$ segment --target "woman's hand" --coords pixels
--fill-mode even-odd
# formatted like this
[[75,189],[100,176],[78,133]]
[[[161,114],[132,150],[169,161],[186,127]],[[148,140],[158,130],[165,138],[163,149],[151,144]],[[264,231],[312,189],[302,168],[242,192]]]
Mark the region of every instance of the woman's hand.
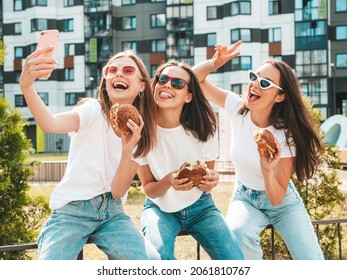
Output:
[[260,153],[259,148],[258,150],[260,158],[260,163],[263,174],[265,172],[269,172],[273,170],[274,170],[277,165],[279,160],[280,160],[281,148],[277,140],[278,139],[275,139],[276,151],[273,155],[272,159],[265,156]]
[[141,115],[139,115],[140,123],[140,125],[138,125],[133,121],[130,118],[127,124],[127,125],[132,132],[132,133],[129,134],[121,133],[122,145],[123,152],[127,152],[132,153],[133,150],[137,144],[141,137],[141,132],[144,125],[143,119],[142,119]]
[[50,74],[53,70],[57,69],[57,62],[54,58],[44,57],[40,57],[43,53],[51,51],[55,47],[48,47],[37,50],[28,56],[25,61],[19,81],[21,89],[24,89],[32,86],[35,80],[43,76]]
[[203,179],[205,180],[201,181],[201,182],[199,186],[200,189],[208,194],[212,192],[213,188],[214,188],[218,185],[219,179],[219,173],[215,170],[210,170],[210,173],[204,176]]
[[188,178],[179,179],[175,178],[173,174],[177,173],[178,171],[178,170],[174,172],[167,175],[168,176],[170,176],[171,174],[170,184],[175,190],[180,191],[187,191],[192,189],[193,187],[193,183],[191,180],[190,182]]
[[212,59],[212,64],[214,69],[216,70],[221,67],[230,60],[239,55],[240,55],[240,52],[236,52],[236,50],[242,43],[242,41],[238,41],[234,44],[228,49],[227,46],[223,45],[216,45],[215,48],[215,53]]

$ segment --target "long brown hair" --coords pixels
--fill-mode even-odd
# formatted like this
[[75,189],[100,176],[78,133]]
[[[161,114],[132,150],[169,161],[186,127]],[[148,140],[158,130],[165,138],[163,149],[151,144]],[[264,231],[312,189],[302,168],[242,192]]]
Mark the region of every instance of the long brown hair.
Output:
[[[145,84],[145,88],[143,92],[139,93],[134,100],[133,104],[138,110],[144,121],[144,126],[141,132],[141,137],[137,145],[136,151],[134,155],[136,157],[142,156],[146,156],[151,149],[155,145],[156,139],[156,125],[155,121],[157,112],[157,107],[154,101],[151,87],[150,80],[146,67],[141,59],[134,51],[130,50],[126,50],[126,51],[118,53],[111,57],[107,63],[107,64],[111,64],[115,60],[122,57],[128,57],[132,59],[137,65],[141,75],[142,82],[146,83]],[[106,90],[106,81],[104,77],[102,77],[99,87],[98,92],[98,99],[100,102],[103,112],[108,123],[111,124],[109,116],[110,114],[110,109],[112,105]]]
[[[287,144],[292,145],[294,144],[289,142],[291,138],[296,147],[296,157],[294,169],[297,177],[301,182],[312,177],[320,162],[319,156],[323,149],[323,145],[319,133],[319,127],[315,120],[310,113],[304,101],[301,91],[299,81],[293,71],[288,64],[282,61],[271,59],[264,62],[272,65],[280,71],[280,82],[279,86],[284,90],[279,94],[285,94],[285,99],[281,102],[275,104],[270,115],[270,123],[277,129],[284,129],[286,134]],[[248,110],[246,107],[244,102],[239,112],[244,115]]]
[[[216,115],[213,109],[208,101],[205,97],[203,93],[198,80],[196,76],[189,66],[185,64],[175,61],[172,61],[161,64],[156,71],[156,75],[162,72],[166,68],[171,66],[175,66],[179,67],[183,69],[189,74],[190,80],[188,84],[188,89],[191,94],[192,92],[192,98],[191,102],[185,103],[180,117],[180,121],[182,125],[186,131],[190,131],[195,138],[205,143],[209,138],[213,136],[216,131],[217,127],[217,120]],[[156,77],[152,82],[153,91],[157,83]]]

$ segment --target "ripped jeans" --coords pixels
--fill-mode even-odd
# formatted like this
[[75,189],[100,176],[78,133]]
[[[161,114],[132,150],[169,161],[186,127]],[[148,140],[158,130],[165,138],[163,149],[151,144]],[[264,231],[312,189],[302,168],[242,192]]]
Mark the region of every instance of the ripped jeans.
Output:
[[238,241],[246,259],[262,259],[263,253],[260,244],[260,234],[267,225],[272,224],[283,239],[293,259],[300,260],[323,260],[324,256],[320,247],[309,216],[300,196],[291,180],[290,180],[286,194],[281,204],[272,206],[266,192],[251,189],[236,180],[233,195],[228,208],[227,220]]

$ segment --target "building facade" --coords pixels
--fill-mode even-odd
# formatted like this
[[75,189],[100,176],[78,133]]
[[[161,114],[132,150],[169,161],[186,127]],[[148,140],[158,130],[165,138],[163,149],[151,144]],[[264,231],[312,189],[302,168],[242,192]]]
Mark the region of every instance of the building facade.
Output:
[[[271,57],[286,61],[296,72],[301,82],[303,94],[309,96],[316,107],[321,109],[323,120],[334,114],[347,115],[347,0],[252,0],[194,0],[102,0],[98,1],[84,0],[13,0],[1,1],[0,34],[6,45],[6,58],[0,76],[1,93],[12,105],[20,108],[30,124],[27,130],[37,152],[56,152],[56,143],[63,141],[63,151],[68,151],[69,139],[67,135],[45,134],[40,130],[27,107],[18,84],[19,75],[26,56],[35,50],[39,32],[45,29],[59,29],[60,35],[57,52],[58,68],[48,80],[38,80],[36,86],[42,99],[49,107],[52,112],[59,112],[71,109],[81,97],[95,97],[100,80],[102,67],[113,53],[129,48],[137,51],[145,63],[151,76],[161,62],[171,59],[183,60],[192,65],[212,56],[217,43],[230,45],[240,39],[244,41],[240,55],[208,78],[221,87],[241,94],[245,90],[248,83],[246,70],[258,68],[263,61]],[[227,119],[222,109],[215,108],[219,116],[220,158],[228,160],[229,131]]]

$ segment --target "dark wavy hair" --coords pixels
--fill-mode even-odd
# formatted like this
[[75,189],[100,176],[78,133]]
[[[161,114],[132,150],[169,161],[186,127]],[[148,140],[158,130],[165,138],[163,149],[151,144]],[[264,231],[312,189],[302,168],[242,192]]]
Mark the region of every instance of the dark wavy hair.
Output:
[[[179,67],[183,69],[188,73],[190,78],[188,84],[188,89],[191,94],[192,92],[192,98],[191,102],[185,104],[181,114],[180,121],[182,125],[186,131],[190,131],[194,137],[198,139],[199,141],[206,142],[209,138],[213,136],[216,131],[217,127],[217,118],[215,113],[212,107],[208,101],[205,97],[200,86],[199,81],[195,74],[187,64],[176,62],[178,61],[169,61],[171,62],[166,62],[160,65],[156,71],[156,75],[162,72],[165,68],[173,66]],[[152,87],[154,91],[157,83],[157,79],[155,77],[152,82]]]
[[[285,99],[281,102],[275,104],[270,115],[270,123],[277,129],[285,129],[287,144],[291,147],[290,138],[295,143],[296,149],[296,158],[294,168],[298,180],[303,181],[311,178],[321,162],[319,156],[323,149],[323,145],[319,133],[319,127],[315,120],[310,113],[305,103],[301,92],[299,80],[298,79],[288,64],[282,61],[271,59],[265,61],[264,64],[268,63],[272,65],[280,71],[280,82],[279,86],[284,90],[278,94],[285,94]],[[244,115],[248,110],[244,102],[241,107],[239,113]]]

